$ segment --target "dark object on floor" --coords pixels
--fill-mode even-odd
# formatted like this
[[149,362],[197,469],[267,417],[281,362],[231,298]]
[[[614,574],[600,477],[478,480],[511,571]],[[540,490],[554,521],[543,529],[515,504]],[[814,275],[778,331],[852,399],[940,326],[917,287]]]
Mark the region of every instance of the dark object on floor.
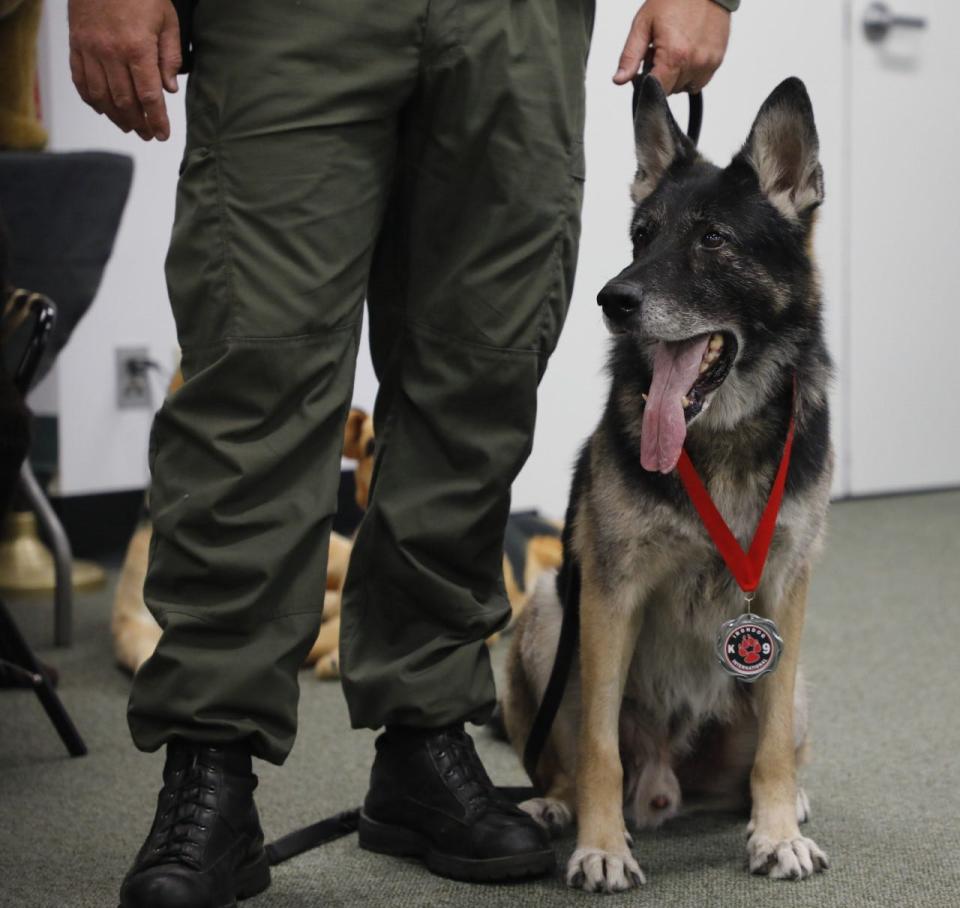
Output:
[[358,830],[360,808],[353,808],[339,813],[303,828],[294,831],[267,845],[266,850],[270,865],[274,866],[312,849],[346,836]]
[[22,636],[2,600],[0,600],[0,678],[5,686],[29,687],[33,689],[71,756],[75,757],[84,756],[87,752],[86,746],[54,689],[57,678],[56,671],[40,663]]
[[[34,673],[21,669],[16,665],[7,662],[0,658],[0,689],[14,688],[23,689],[31,689],[35,687],[35,678]],[[53,666],[42,662],[38,659],[36,663],[39,673],[49,684],[52,688],[56,688],[59,682],[59,671]],[[0,645],[0,651],[2,651],[2,645]]]
[[3,224],[0,222],[0,515],[6,514],[11,504],[17,483],[18,471],[29,450],[30,438],[30,418],[21,393],[17,389],[13,378],[6,366],[4,338],[12,331],[12,325],[8,327],[6,307],[13,288],[9,286],[7,279],[8,265],[8,244]]
[[393,727],[378,738],[370,787],[360,816],[359,841],[362,848],[381,853],[419,858],[435,874],[455,879],[488,882],[544,875],[555,869],[555,858],[545,830],[494,787],[476,752],[473,741],[460,725],[442,729],[427,730]]
[[[21,439],[16,446],[17,458],[9,457],[13,448],[7,451],[0,478],[0,502],[8,505],[28,447],[28,421],[24,426],[23,415],[27,413],[23,399],[32,380],[54,321],[55,310],[49,300],[37,295],[22,299],[12,296],[9,304],[4,292],[4,304],[0,311],[0,342],[4,341],[14,328],[33,321],[28,338],[11,378],[0,358],[0,393],[6,393],[9,400],[19,398],[19,407],[14,402],[7,410],[11,420],[11,431]],[[0,599],[0,669],[8,681],[32,687],[72,756],[82,756],[88,751],[53,687],[57,677],[39,663]],[[5,423],[0,423],[0,438],[8,434]],[[4,275],[0,272],[0,287],[6,288]],[[6,264],[0,256],[0,266]],[[0,418],[4,408],[0,405]],[[0,513],[2,519],[5,507]]]
[[202,908],[234,905],[236,900],[257,895],[270,885],[270,871],[264,847],[261,825],[253,797],[258,781],[251,769],[251,756],[241,749],[173,742],[169,746],[153,825],[121,887],[120,908]]

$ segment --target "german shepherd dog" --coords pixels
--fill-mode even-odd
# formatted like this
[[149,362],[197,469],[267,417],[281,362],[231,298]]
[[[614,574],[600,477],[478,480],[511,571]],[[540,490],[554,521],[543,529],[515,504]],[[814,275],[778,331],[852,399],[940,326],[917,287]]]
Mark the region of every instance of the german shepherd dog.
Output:
[[[747,847],[749,870],[779,878],[804,878],[828,866],[824,852],[798,829],[808,816],[808,802],[795,777],[807,736],[806,699],[797,661],[812,561],[824,530],[832,469],[827,394],[831,368],[823,337],[818,277],[811,256],[811,231],[824,192],[813,111],[803,83],[792,77],[781,84],[764,103],[742,149],[723,170],[703,159],[675,123],[657,81],[647,77],[640,89],[635,119],[638,167],[633,187],[633,262],[604,288],[598,298],[612,333],[609,397],[601,420],[577,460],[564,534],[564,563],[556,586],[542,583],[515,630],[503,714],[511,740],[521,755],[552,667],[562,615],[559,593],[567,570],[580,572],[580,648],[559,711],[532,779],[547,796],[525,802],[524,808],[555,833],[577,819],[579,839],[566,871],[567,884],[590,891],[623,891],[645,881],[627,828],[655,827],[690,805],[750,810]],[[766,503],[784,447],[792,407],[797,427],[786,489],[763,578],[751,611],[777,622],[784,648],[777,670],[750,685],[725,674],[714,655],[719,626],[745,611],[743,594],[724,564],[674,471],[684,445],[718,509],[743,547],[748,546]]]

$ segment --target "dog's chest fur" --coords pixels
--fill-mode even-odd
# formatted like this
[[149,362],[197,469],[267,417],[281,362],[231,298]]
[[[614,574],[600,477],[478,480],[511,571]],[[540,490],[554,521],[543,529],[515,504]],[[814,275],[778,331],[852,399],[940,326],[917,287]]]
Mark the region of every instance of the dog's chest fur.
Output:
[[[580,556],[595,565],[603,577],[605,607],[642,609],[642,623],[625,691],[626,704],[638,705],[656,726],[676,737],[679,724],[692,730],[708,719],[728,720],[738,706],[737,684],[718,664],[714,649],[720,625],[746,611],[745,598],[693,510],[638,491],[619,473],[605,450],[602,435],[594,438],[591,479],[581,499],[575,545]],[[822,508],[810,506],[813,495],[798,501],[787,500],[782,508],[756,604],[758,612],[772,615],[789,579],[809,556],[822,527]],[[775,464],[768,469],[743,472],[718,470],[708,484],[712,499],[742,546],[748,548],[772,484]]]

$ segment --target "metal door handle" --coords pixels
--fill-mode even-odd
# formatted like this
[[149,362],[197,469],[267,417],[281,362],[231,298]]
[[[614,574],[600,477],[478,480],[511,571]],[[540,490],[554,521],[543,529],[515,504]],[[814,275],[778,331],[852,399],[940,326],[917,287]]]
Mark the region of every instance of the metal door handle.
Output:
[[923,29],[927,27],[927,19],[919,16],[906,16],[894,14],[884,2],[873,2],[865,11],[863,22],[864,31],[867,39],[873,42],[883,41],[887,36],[891,28],[896,27]]

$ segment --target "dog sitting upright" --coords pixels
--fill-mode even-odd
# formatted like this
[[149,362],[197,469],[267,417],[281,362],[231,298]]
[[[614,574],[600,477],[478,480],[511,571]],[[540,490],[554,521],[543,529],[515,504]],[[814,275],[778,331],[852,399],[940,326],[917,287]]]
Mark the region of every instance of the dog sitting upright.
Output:
[[[558,714],[533,779],[547,795],[523,807],[556,832],[577,817],[579,841],[566,871],[569,885],[593,891],[618,891],[645,881],[626,826],[655,826],[690,803],[750,809],[747,850],[750,870],[780,878],[805,877],[828,866],[825,854],[797,825],[807,819],[807,800],[795,781],[806,738],[806,703],[797,660],[811,566],[824,529],[832,467],[827,402],[830,365],[822,334],[820,290],[810,251],[814,214],[824,195],[817,137],[810,100],[801,81],[788,78],[766,100],[742,149],[724,170],[702,159],[674,122],[659,84],[648,77],[641,87],[635,119],[638,165],[634,186],[633,261],[598,296],[614,338],[610,360],[611,387],[604,415],[578,458],[567,515],[560,589],[566,572],[578,571],[581,583],[579,651]],[[683,446],[740,546],[750,545],[783,455],[791,412],[795,413],[795,435],[785,492],[763,577],[749,611],[777,622],[783,654],[775,671],[748,685],[722,670],[717,655],[718,630],[746,610],[743,593],[715,547],[675,471]],[[541,585],[516,628],[509,663],[504,717],[511,739],[521,754],[553,663],[562,615],[558,592],[548,583]]]

